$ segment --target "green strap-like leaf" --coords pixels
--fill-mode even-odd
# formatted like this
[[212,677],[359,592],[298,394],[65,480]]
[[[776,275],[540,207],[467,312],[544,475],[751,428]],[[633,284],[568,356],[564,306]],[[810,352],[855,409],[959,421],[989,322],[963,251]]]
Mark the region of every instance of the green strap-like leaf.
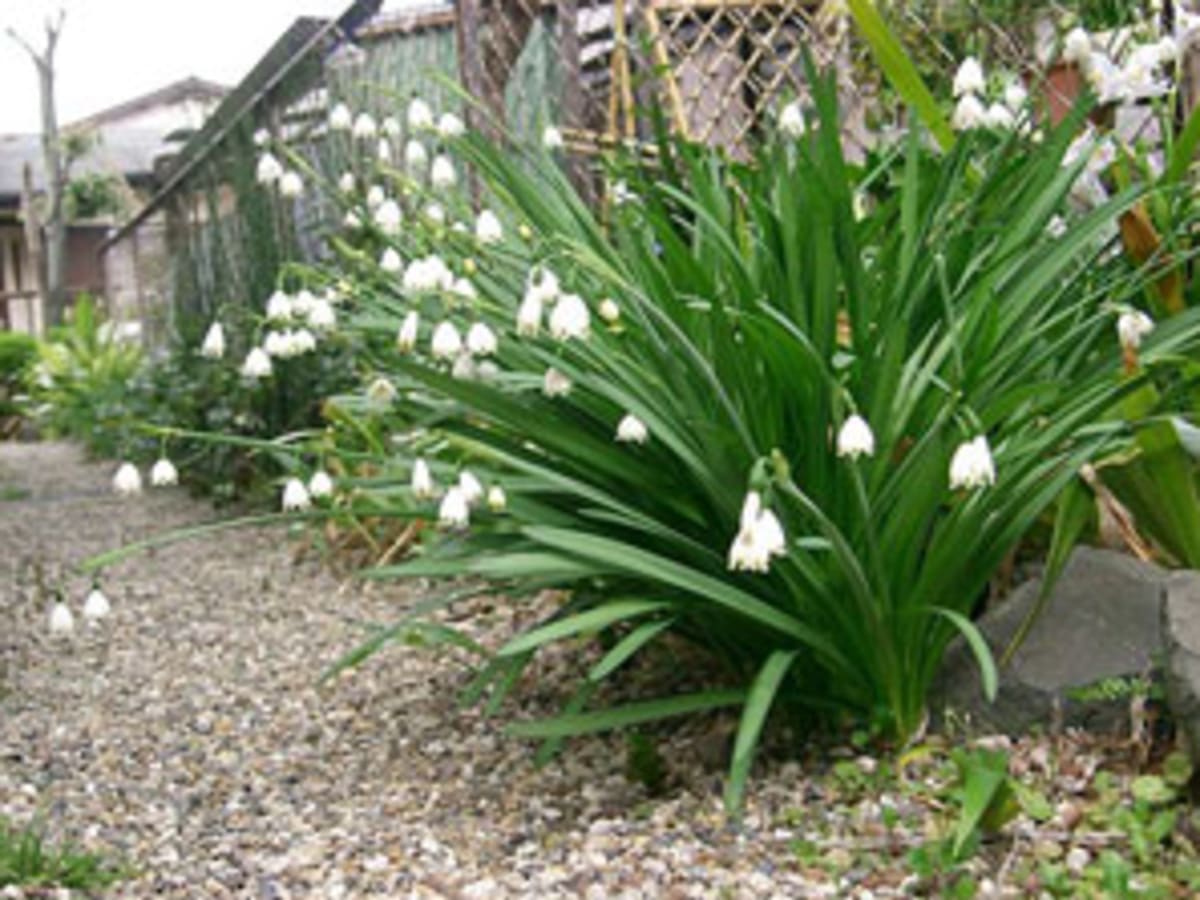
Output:
[[797,655],[797,651],[776,651],[770,655],[763,665],[750,688],[737,733],[729,778],[725,792],[725,805],[731,816],[738,815],[743,803],[746,783],[764,724],[779,687]]
[[667,604],[656,601],[619,600],[604,603],[600,606],[553,622],[520,635],[509,642],[498,651],[498,656],[510,656],[538,648],[547,643],[585,632],[598,630],[625,620],[635,618],[667,608]]
[[568,715],[553,719],[512,724],[507,730],[514,736],[536,738],[568,737],[616,729],[667,718],[719,708],[740,705],[747,695],[744,690],[719,690],[679,696],[575,715]]
[[673,624],[674,619],[667,619],[642,624],[616,644],[588,673],[588,679],[593,682],[599,682],[616,670],[648,643]]
[[998,677],[995,663],[990,650],[979,629],[968,619],[959,612],[943,607],[933,607],[931,611],[944,617],[953,624],[966,640],[980,667],[982,685],[986,698],[990,701],[994,701],[998,690]]

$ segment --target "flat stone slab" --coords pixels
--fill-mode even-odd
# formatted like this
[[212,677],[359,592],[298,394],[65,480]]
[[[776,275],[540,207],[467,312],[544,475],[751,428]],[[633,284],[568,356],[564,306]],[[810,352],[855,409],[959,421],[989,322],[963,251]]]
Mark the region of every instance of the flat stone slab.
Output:
[[1162,627],[1165,646],[1165,678],[1168,703],[1177,727],[1186,739],[1194,766],[1200,758],[1200,573],[1192,571],[1180,571],[1172,574],[1167,582],[1162,614]]
[[[1163,646],[1163,613],[1165,586],[1171,574],[1160,567],[1111,551],[1080,546],[1074,551],[1041,615],[1009,665],[1001,673],[997,702],[990,704],[983,698],[975,659],[960,641],[949,650],[933,703],[937,714],[948,708],[969,714],[975,725],[1010,733],[1024,732],[1036,724],[1050,724],[1059,714],[1063,724],[1108,731],[1128,723],[1128,699],[1109,701],[1076,699],[1079,690],[1109,679],[1148,676],[1160,660]],[[1026,583],[977,622],[997,661],[1036,602],[1041,588],[1040,578]]]

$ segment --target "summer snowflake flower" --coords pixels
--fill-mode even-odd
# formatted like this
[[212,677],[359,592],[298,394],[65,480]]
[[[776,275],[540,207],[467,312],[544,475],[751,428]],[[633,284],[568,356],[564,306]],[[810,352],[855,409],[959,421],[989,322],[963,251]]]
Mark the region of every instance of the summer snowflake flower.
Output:
[[343,219],[343,225],[348,229],[359,229],[362,225],[362,221],[358,214],[352,210],[348,210]]
[[478,294],[472,282],[464,276],[455,280],[449,289],[451,293],[460,298],[467,300],[472,300],[477,299]]
[[379,162],[385,165],[391,165],[393,159],[391,142],[386,138],[380,138],[376,146],[376,155]]
[[479,372],[473,357],[468,353],[463,353],[456,357],[451,367],[451,377],[457,380],[474,380]]
[[243,363],[240,371],[243,376],[252,380],[268,377],[272,374],[272,365],[270,357],[263,348],[255,347],[249,351]]
[[407,313],[398,332],[396,344],[398,350],[402,353],[410,352],[415,348],[418,337],[419,321],[419,315],[417,311],[413,310]]
[[150,473],[150,482],[152,486],[158,487],[175,486],[178,482],[178,471],[172,462],[167,457],[161,457],[153,466]]
[[1122,347],[1127,351],[1137,350],[1140,346],[1143,338],[1154,329],[1154,322],[1146,313],[1139,310],[1132,310],[1121,313],[1117,322],[1118,336]]
[[487,356],[496,353],[498,346],[498,340],[496,334],[486,323],[476,322],[469,327],[466,337],[466,345],[469,352],[477,356]]
[[291,305],[291,312],[294,317],[300,319],[304,318],[311,314],[312,309],[317,300],[315,296],[309,289],[302,289],[292,298]]
[[395,200],[388,199],[374,211],[374,223],[387,234],[398,234],[402,223],[403,216],[400,206]]
[[339,191],[345,194],[350,194],[354,192],[356,185],[356,181],[352,172],[344,172],[339,178],[338,185]]
[[372,139],[376,137],[378,129],[375,119],[369,114],[364,112],[359,114],[354,121],[352,130],[354,138],[361,139]]
[[548,325],[551,335],[558,340],[566,340],[574,338],[583,339],[587,338],[590,332],[590,315],[586,304],[580,296],[573,294],[565,294],[560,297],[549,317]]
[[411,138],[406,144],[404,154],[405,165],[410,175],[414,177],[422,177],[428,164],[428,154],[423,142]]
[[329,126],[331,130],[338,131],[346,131],[351,129],[353,120],[353,114],[346,104],[342,102],[333,107],[329,115]]
[[380,259],[380,266],[383,271],[391,273],[399,273],[404,267],[403,260],[394,248],[388,247],[384,251]]
[[366,198],[366,202],[369,209],[373,210],[383,204],[387,198],[384,189],[379,185],[372,185],[368,190]]
[[976,57],[967,57],[961,64],[956,73],[953,84],[953,96],[958,97],[973,94],[981,94],[985,92],[986,83],[982,67]]
[[267,186],[274,184],[280,180],[284,173],[283,166],[275,156],[269,152],[264,152],[259,157],[256,169],[256,180],[261,184]]
[[299,173],[294,170],[288,170],[279,178],[279,189],[282,196],[289,198],[295,198],[300,197],[303,193],[304,188],[303,181]]
[[480,212],[476,222],[475,232],[477,238],[481,243],[490,244],[500,241],[503,236],[503,227],[498,217],[489,209],[485,209]]
[[543,377],[543,393],[550,398],[565,396],[572,390],[572,382],[566,375],[554,368],[548,368]]
[[564,137],[560,129],[554,126],[547,126],[544,130],[542,136],[542,144],[545,149],[551,151],[555,151],[563,148],[565,144]]
[[74,617],[67,605],[60,601],[56,601],[53,606],[49,618],[49,630],[52,635],[66,635],[72,633],[74,629]]
[[728,554],[728,568],[733,571],[768,572],[771,557],[786,555],[786,541],[781,523],[772,511],[763,507],[760,494],[754,490],[747,492],[741,515],[739,532],[735,537]]
[[90,624],[94,624],[107,617],[111,611],[111,604],[103,592],[97,587],[93,587],[86,596],[83,608],[84,619]]
[[873,433],[865,419],[856,414],[848,417],[837,434],[837,456],[854,459],[861,455],[873,456],[875,451],[875,441]]
[[255,146],[260,147],[264,146],[270,141],[271,137],[269,130],[265,128],[258,128],[253,134],[252,139]]
[[1059,215],[1054,215],[1049,221],[1046,226],[1046,233],[1051,237],[1055,239],[1062,237],[1067,232],[1067,224],[1065,219]]
[[440,225],[444,224],[446,216],[444,209],[439,203],[431,202],[424,209],[424,214],[427,219],[435,224]]
[[984,117],[984,125],[991,130],[1011,130],[1016,124],[1015,116],[1009,108],[1002,103],[993,103],[986,109]]
[[1019,80],[1013,79],[1006,86],[1004,92],[1004,102],[1009,109],[1015,113],[1020,112],[1025,106],[1028,99],[1028,93],[1026,88]]
[[276,322],[286,322],[291,320],[293,313],[293,302],[291,297],[282,291],[276,289],[267,300],[266,309],[266,316],[268,320]]
[[116,493],[126,496],[134,495],[140,493],[142,489],[142,480],[138,469],[132,463],[124,462],[118,468],[113,479],[113,488]]
[[606,298],[600,302],[598,309],[598,313],[601,319],[610,325],[614,325],[620,320],[620,309],[617,303],[611,298]]
[[452,139],[462,136],[465,132],[465,126],[462,120],[457,116],[448,112],[442,114],[437,122],[437,133],[444,139]]
[[528,337],[537,335],[540,329],[544,306],[541,294],[528,290],[518,308],[516,328],[519,335]]
[[380,127],[383,134],[391,138],[399,137],[401,131],[401,125],[398,119],[392,115],[384,118]]
[[434,123],[432,110],[424,100],[415,96],[410,102],[407,112],[407,121],[409,128],[415,131],[432,130]]
[[288,479],[285,484],[282,496],[282,511],[288,512],[305,510],[311,506],[311,500],[308,490],[300,479],[294,477]]
[[419,458],[415,461],[412,472],[410,484],[414,497],[419,500],[432,499],[436,493],[436,488],[430,468],[424,459]]
[[976,129],[985,125],[987,121],[987,109],[975,94],[967,94],[960,99],[953,113],[952,122],[953,128],[958,131],[967,131]]
[[644,422],[630,412],[622,418],[618,425],[615,440],[619,442],[643,444],[648,440],[648,429]]
[[1091,37],[1087,31],[1079,26],[1069,32],[1065,38],[1062,58],[1066,62],[1075,64],[1086,68],[1092,54],[1092,42]]
[[457,181],[457,175],[452,162],[445,154],[439,154],[434,159],[431,169],[430,177],[432,186],[436,189],[444,190],[453,187]]
[[439,290],[449,290],[454,282],[454,276],[441,258],[435,254],[412,262],[405,270],[402,282],[403,290],[410,292],[421,292]]
[[635,202],[637,198],[635,193],[631,190],[625,180],[617,180],[611,187],[611,200],[614,206],[621,206]]
[[798,101],[793,101],[785,105],[781,111],[779,119],[779,129],[787,138],[798,139],[806,133],[807,127],[802,107]]
[[208,359],[220,359],[224,357],[226,346],[223,326],[218,322],[213,322],[205,334],[200,350],[201,356]]
[[489,490],[487,496],[487,505],[491,511],[497,513],[502,512],[506,509],[507,501],[506,493],[502,487],[498,485],[493,485]]
[[980,488],[994,485],[996,477],[994,462],[986,436],[980,435],[972,440],[959,445],[954,454],[951,461],[949,478],[951,490]]
[[431,353],[436,358],[449,358],[457,356],[462,351],[462,341],[459,333],[454,324],[448,321],[443,321],[435,328],[431,338]]
[[465,469],[460,474],[458,487],[462,494],[468,505],[473,505],[484,497],[484,490],[482,485],[474,474]]
[[456,485],[448,489],[440,504],[438,514],[439,525],[449,528],[465,528],[469,523],[469,505],[461,488]]
[[319,499],[328,497],[332,495],[334,488],[334,482],[330,475],[322,469],[315,472],[311,477],[308,486],[308,492],[310,497]]
[[327,332],[335,329],[337,320],[335,308],[327,299],[319,298],[314,301],[308,315],[308,323],[311,328],[321,332]]

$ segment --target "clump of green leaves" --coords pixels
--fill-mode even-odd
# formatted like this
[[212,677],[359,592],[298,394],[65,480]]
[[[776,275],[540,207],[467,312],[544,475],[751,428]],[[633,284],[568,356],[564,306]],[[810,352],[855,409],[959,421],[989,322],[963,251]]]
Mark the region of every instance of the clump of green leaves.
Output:
[[54,846],[48,843],[43,833],[35,825],[19,829],[0,818],[0,886],[37,887],[57,887],[88,891],[99,890],[110,886],[129,876],[128,870],[105,860],[102,856],[79,850],[69,845]]

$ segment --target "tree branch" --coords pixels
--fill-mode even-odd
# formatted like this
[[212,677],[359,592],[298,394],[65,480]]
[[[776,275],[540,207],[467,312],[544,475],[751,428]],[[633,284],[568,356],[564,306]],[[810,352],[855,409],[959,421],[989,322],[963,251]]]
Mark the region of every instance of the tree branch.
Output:
[[6,33],[28,53],[33,60],[39,67],[44,64],[41,56],[37,52],[14,28],[10,26],[6,29]]

